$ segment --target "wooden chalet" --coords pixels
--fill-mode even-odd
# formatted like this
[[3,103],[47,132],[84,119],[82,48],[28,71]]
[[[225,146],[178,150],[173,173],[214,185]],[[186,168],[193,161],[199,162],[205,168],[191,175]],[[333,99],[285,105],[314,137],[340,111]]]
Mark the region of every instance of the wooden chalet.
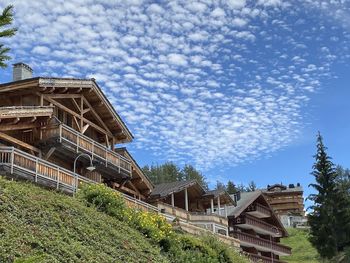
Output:
[[278,256],[286,256],[291,254],[291,248],[280,244],[280,238],[286,237],[288,233],[271,207],[261,191],[256,191],[252,192],[239,193],[237,197],[237,206],[229,208],[229,213],[228,217],[229,223],[229,235],[234,237],[240,240],[240,246],[243,252],[247,253],[253,262],[276,263],[282,263]]
[[144,176],[136,163],[126,149],[115,149],[116,144],[131,142],[133,138],[131,133],[102,91],[94,79],[86,79],[31,77],[32,70],[26,65],[22,63],[14,64],[14,82],[0,84],[0,168],[12,176],[23,177],[52,186],[67,192],[75,192],[80,182],[103,182],[127,194],[143,199],[150,193],[153,187],[148,178]]
[[267,199],[269,203],[284,225],[290,227],[305,223],[306,219],[304,209],[303,187],[299,183],[295,185],[290,183],[289,186],[286,186],[281,183],[281,184],[268,185],[266,189],[263,189],[263,192]]

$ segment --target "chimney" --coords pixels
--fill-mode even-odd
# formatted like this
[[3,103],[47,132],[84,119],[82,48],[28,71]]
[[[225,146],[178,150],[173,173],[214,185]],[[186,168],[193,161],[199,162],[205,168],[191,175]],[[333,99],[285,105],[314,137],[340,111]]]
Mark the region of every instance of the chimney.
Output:
[[33,71],[30,66],[21,62],[19,63],[13,64],[13,81],[17,81],[25,79],[32,78],[32,75]]

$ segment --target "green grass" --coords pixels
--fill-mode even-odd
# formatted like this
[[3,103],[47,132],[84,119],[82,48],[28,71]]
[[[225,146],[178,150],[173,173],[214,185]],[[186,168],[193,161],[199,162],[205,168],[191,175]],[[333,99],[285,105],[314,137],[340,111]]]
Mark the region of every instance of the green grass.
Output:
[[288,246],[292,247],[292,255],[287,257],[281,257],[281,259],[289,263],[317,263],[321,262],[321,261],[315,248],[311,244],[308,239],[308,230],[292,228],[288,228],[289,237],[281,239],[281,243]]
[[153,245],[141,234],[118,220],[98,211],[94,208],[87,207],[82,203],[71,197],[35,186],[30,183],[10,181],[0,177],[0,263],[13,262],[23,263],[36,262],[65,262],[170,262],[161,253],[159,247]]
[[73,262],[96,263],[115,262],[132,263],[143,262],[156,263],[160,262],[169,263],[248,263],[249,261],[234,249],[220,242],[212,235],[199,237],[181,233],[175,233],[169,238],[158,243],[142,234],[127,223],[98,210],[93,206],[88,207],[82,200],[65,195],[52,190],[45,189],[28,182],[10,181],[0,176],[0,263],[43,263],[48,262],[53,263],[60,262],[69,263]]

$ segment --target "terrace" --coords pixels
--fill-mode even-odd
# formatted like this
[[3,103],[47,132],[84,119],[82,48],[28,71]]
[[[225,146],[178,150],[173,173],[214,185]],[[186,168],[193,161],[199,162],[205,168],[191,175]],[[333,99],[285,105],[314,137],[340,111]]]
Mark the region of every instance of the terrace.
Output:
[[240,240],[241,244],[241,246],[250,247],[254,247],[259,250],[262,251],[271,252],[271,250],[274,254],[279,255],[286,256],[291,254],[291,248],[288,247],[269,240],[268,239],[264,239],[253,235],[242,232],[237,231],[233,231],[232,233],[234,237]]
[[68,151],[74,154],[81,152],[86,153],[91,156],[96,164],[97,168],[103,169],[106,173],[110,172],[110,174],[120,174],[124,175],[128,177],[131,175],[131,163],[128,159],[105,146],[95,141],[89,137],[81,133],[66,125],[61,123],[61,124],[56,125],[42,130],[42,137],[39,143],[40,147],[53,146],[57,146],[57,144],[63,146],[63,151],[65,155]]

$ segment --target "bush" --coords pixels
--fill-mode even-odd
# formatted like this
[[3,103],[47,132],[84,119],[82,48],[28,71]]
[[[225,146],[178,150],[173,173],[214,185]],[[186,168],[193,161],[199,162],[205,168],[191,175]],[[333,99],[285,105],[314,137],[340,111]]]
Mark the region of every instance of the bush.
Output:
[[78,192],[77,197],[87,203],[88,206],[92,205],[96,207],[97,210],[105,213],[109,215],[117,218],[121,220],[125,219],[125,215],[126,207],[125,202],[121,194],[108,187],[107,187],[102,184],[83,184],[81,188]]
[[147,237],[158,243],[162,240],[168,237],[172,234],[172,226],[168,223],[167,223],[165,218],[155,213],[146,212],[141,210],[136,210],[132,208],[127,208],[127,217],[130,225],[134,226],[138,230]]

